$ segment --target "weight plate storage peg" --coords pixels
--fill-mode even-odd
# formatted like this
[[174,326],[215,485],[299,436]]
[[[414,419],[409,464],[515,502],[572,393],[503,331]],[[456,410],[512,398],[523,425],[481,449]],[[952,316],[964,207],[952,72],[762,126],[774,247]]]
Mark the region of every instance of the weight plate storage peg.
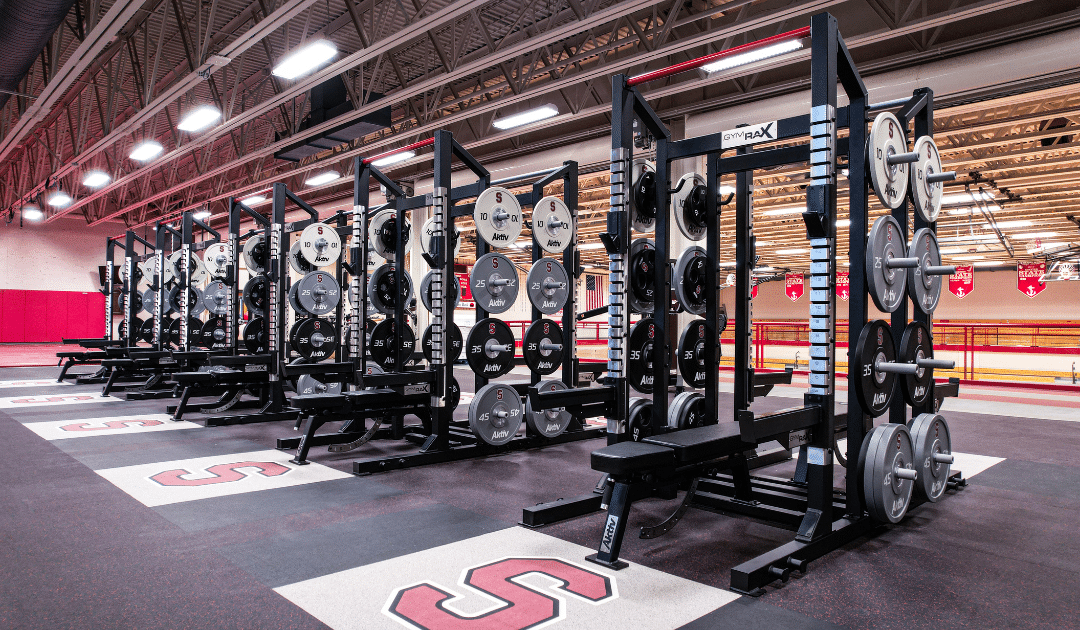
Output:
[[532,216],[532,232],[535,242],[546,252],[555,254],[560,253],[571,243],[574,235],[574,226],[570,211],[564,202],[557,197],[549,196],[543,198],[534,206]]
[[306,312],[316,316],[331,314],[340,302],[341,296],[340,286],[332,274],[320,271],[314,271],[307,274],[296,283],[297,289],[297,301]]
[[386,263],[376,268],[372,275],[368,285],[368,292],[369,302],[376,311],[390,315],[394,314],[399,296],[403,302],[407,306],[412,296],[411,277],[406,273],[402,274],[403,286],[398,287],[394,263]]
[[628,357],[626,361],[629,383],[632,388],[641,393],[652,393],[654,389],[654,380],[653,363],[654,345],[663,342],[656,339],[656,326],[653,318],[644,318],[631,327],[627,348]]
[[513,193],[505,188],[495,186],[485,190],[478,196],[474,208],[473,217],[480,237],[492,247],[505,248],[513,244],[520,234],[522,227],[522,213],[520,205]]
[[955,179],[955,172],[943,172],[941,163],[939,150],[931,136],[922,136],[915,143],[913,152],[918,155],[918,159],[910,167],[910,189],[912,202],[916,210],[925,222],[932,223],[936,221],[939,214],[942,202],[943,188],[942,182]]
[[258,313],[265,313],[268,302],[268,285],[266,276],[260,275],[250,277],[245,286],[243,292],[243,301],[249,310]]
[[[423,225],[421,229],[421,247],[424,254],[432,255],[434,249],[432,243],[436,237],[434,226],[434,218],[429,218]],[[454,257],[458,256],[461,247],[460,230],[455,226],[451,239],[452,246]]]
[[890,209],[899,208],[906,196],[909,182],[908,165],[917,159],[916,154],[907,152],[906,135],[896,116],[889,112],[882,112],[877,115],[872,125],[867,144],[867,162],[873,188],[881,204]]
[[698,392],[684,392],[676,396],[668,410],[668,428],[676,430],[695,428],[705,425],[705,412],[704,395]]
[[228,253],[228,246],[223,243],[214,243],[207,247],[203,254],[203,260],[204,266],[212,279],[224,279],[227,273],[230,261],[230,257]]
[[[379,212],[370,221],[368,234],[372,247],[372,251],[384,259],[393,260],[396,254],[397,224],[396,211],[388,209]],[[403,225],[403,247],[408,248],[411,236],[411,226],[406,218]]]
[[552,258],[542,258],[532,264],[526,280],[528,297],[533,306],[543,314],[554,314],[563,308],[569,298],[572,288],[568,274],[560,262]]
[[478,258],[470,274],[470,288],[474,299],[479,307],[492,314],[502,313],[510,309],[516,301],[519,288],[517,270],[508,257],[497,253],[490,253]]
[[[420,290],[420,294],[421,300],[424,306],[428,311],[432,310],[431,284],[436,271],[432,270],[427,273],[422,280]],[[456,275],[452,275],[451,292],[451,297],[453,304],[452,308],[456,309],[459,303],[460,289],[460,281]]]
[[654,425],[652,419],[652,401],[644,398],[635,397],[630,399],[628,411],[628,426],[627,431],[632,441],[638,442],[654,434]]
[[696,315],[704,314],[706,307],[706,288],[705,284],[706,258],[706,251],[699,246],[693,246],[686,249],[679,257],[676,262],[673,282],[675,295],[686,311]]
[[876,220],[869,234],[865,262],[865,271],[868,291],[878,309],[890,313],[898,309],[905,297],[907,278],[907,269],[918,264],[916,259],[906,257],[906,249],[900,225],[891,215],[883,215]]
[[654,283],[655,251],[655,243],[649,239],[637,239],[632,242],[629,253],[629,282],[628,301],[632,311],[638,313],[653,313],[656,293]]
[[249,273],[255,275],[265,273],[267,265],[267,249],[264,238],[262,234],[256,234],[247,239],[243,248],[243,255],[246,267]]
[[251,354],[260,354],[265,353],[267,349],[266,340],[266,331],[265,320],[261,317],[254,317],[246,323],[242,331],[242,336],[245,349]]
[[918,416],[911,421],[910,429],[914,450],[914,461],[918,474],[915,485],[915,490],[917,494],[931,502],[937,502],[944,493],[954,460],[951,449],[951,439],[948,424],[941,415],[926,413]]
[[229,286],[220,281],[214,281],[203,290],[203,304],[207,311],[214,315],[226,315],[228,311]]
[[299,286],[297,282],[291,286],[288,292],[288,298],[289,304],[297,317],[306,317],[312,314],[308,312],[298,303],[297,296]]
[[475,395],[470,405],[468,418],[470,427],[475,435],[485,443],[496,446],[508,443],[517,433],[523,421],[523,411],[521,401],[515,389],[504,384],[492,383],[481,388]]
[[290,266],[296,273],[305,274],[315,270],[317,268],[309,262],[301,253],[300,241],[298,241],[291,246],[289,251],[288,258]]
[[706,322],[702,319],[698,319],[689,323],[681,335],[678,347],[678,355],[677,362],[680,373],[687,384],[699,389],[705,387],[706,377],[705,350],[706,344],[705,334]]
[[515,338],[509,326],[501,320],[493,318],[479,320],[472,328],[466,341],[466,359],[473,372],[485,378],[494,378],[509,373],[514,366]]
[[655,230],[657,213],[656,192],[656,178],[654,168],[646,162],[641,161],[633,163],[631,172],[633,185],[630,201],[631,219],[632,228],[637,231],[649,233]]
[[[187,296],[189,311],[189,316],[196,317],[202,313],[204,309],[202,291],[195,287],[189,287],[187,291]],[[183,297],[184,293],[178,285],[169,292],[169,302],[174,310],[182,314],[183,312]]]
[[523,354],[526,365],[533,371],[542,375],[549,375],[558,370],[562,363],[565,350],[563,335],[561,329],[557,323],[549,319],[540,319],[532,323],[526,330],[523,339]]
[[[447,359],[447,363],[454,363],[460,357],[463,347],[463,338],[459,327],[455,324],[451,324],[449,338],[449,350]],[[433,344],[431,326],[428,326],[422,337],[422,351],[427,361],[433,362]]]
[[324,383],[318,380],[309,374],[304,374],[297,379],[296,386],[296,391],[298,395],[328,394],[341,394],[343,386],[342,382]]
[[223,350],[227,348],[228,344],[228,337],[226,325],[226,317],[221,315],[211,317],[201,326],[200,333],[201,340],[200,345],[205,348],[212,350]]
[[699,241],[705,238],[707,229],[706,219],[707,205],[707,189],[705,180],[702,176],[695,173],[688,173],[681,177],[672,196],[672,204],[676,222],[681,232],[692,241]]
[[879,416],[888,409],[894,392],[895,384],[895,373],[888,368],[896,365],[896,353],[889,325],[884,320],[873,320],[864,326],[860,334],[853,358],[853,363],[858,371],[856,381],[856,393],[858,401],[865,412],[873,417]]
[[321,361],[331,356],[338,347],[338,337],[333,323],[326,319],[314,318],[307,318],[297,322],[290,334],[290,341],[293,348],[305,359],[315,362]]
[[863,501],[871,517],[880,522],[896,523],[902,520],[907,511],[918,474],[914,466],[915,462],[911,433],[906,425],[894,423],[886,423],[876,427],[865,436],[859,458],[859,473]]
[[930,314],[935,310],[941,295],[942,276],[955,273],[956,268],[952,266],[942,266],[937,237],[930,228],[921,228],[915,232],[907,255],[918,260],[918,265],[908,270],[907,289],[909,296],[917,307],[925,313]]
[[934,359],[933,339],[929,330],[924,324],[912,321],[906,327],[901,337],[899,360],[900,364],[912,364],[916,367],[908,373],[902,373],[900,379],[901,387],[905,400],[914,407],[924,406],[933,399],[933,369],[938,368],[950,369],[956,365],[953,361],[939,360]]
[[398,352],[399,348],[403,350],[404,360],[409,361],[415,347],[415,334],[410,326],[405,325],[402,331],[400,345],[395,344],[394,336],[397,326],[397,321],[393,319],[385,319],[372,329],[369,347],[371,359],[380,365],[386,371],[396,371]]
[[335,228],[323,223],[314,223],[305,227],[301,234],[299,242],[300,252],[304,259],[316,268],[327,266],[337,261],[341,251],[341,240]]
[[[567,429],[572,418],[571,414],[562,407],[533,411],[531,402],[526,398],[525,421],[530,429],[547,438],[557,437]],[[540,381],[536,386],[538,391],[545,392],[567,390],[566,386],[562,381],[556,380]]]

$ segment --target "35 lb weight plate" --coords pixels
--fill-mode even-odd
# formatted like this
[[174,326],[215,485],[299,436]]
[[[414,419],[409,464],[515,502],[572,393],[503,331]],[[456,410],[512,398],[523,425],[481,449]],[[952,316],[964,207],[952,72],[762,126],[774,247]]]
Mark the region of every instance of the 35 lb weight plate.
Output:
[[304,358],[313,362],[319,362],[331,356],[336,351],[339,341],[337,331],[331,321],[314,317],[301,320],[294,326],[290,336],[292,347]]
[[517,270],[508,257],[497,253],[489,253],[477,260],[470,274],[470,287],[472,295],[478,306],[491,314],[503,313],[511,308],[516,301],[519,287]]
[[628,300],[631,311],[638,313],[652,313],[654,308],[656,293],[654,280],[655,258],[655,243],[649,239],[637,239],[631,243],[629,254],[628,276],[629,274]]
[[[193,317],[189,317],[187,327],[188,347],[202,347],[202,321]],[[169,328],[169,341],[174,345],[179,346],[181,338],[181,316],[170,321]]]
[[308,262],[301,252],[301,243],[298,239],[291,247],[288,254],[288,258],[290,266],[296,273],[305,274],[316,270],[315,266]]
[[[369,239],[374,253],[387,260],[392,260],[396,257],[397,225],[396,210],[387,209],[379,212],[372,219],[369,225]],[[407,218],[403,224],[403,232],[402,237],[403,247],[408,248],[411,236],[411,226]]]
[[204,266],[212,279],[224,279],[227,273],[230,260],[228,244],[223,243],[214,243],[207,247],[203,254],[203,260]]
[[466,343],[466,359],[473,372],[485,378],[494,378],[509,373],[514,366],[515,340],[513,333],[509,326],[501,320],[493,318],[479,320],[470,330]]
[[143,322],[139,330],[138,335],[138,340],[148,343],[152,343],[156,321],[156,319],[150,318]]
[[689,323],[680,337],[677,362],[680,373],[686,383],[696,388],[704,388],[706,381],[706,366],[705,359],[706,337],[706,322],[702,319],[697,319]]
[[656,191],[657,182],[655,172],[652,166],[644,162],[634,162],[631,173],[633,185],[630,197],[631,223],[634,230],[647,233],[655,230],[657,212]]
[[559,369],[562,363],[565,351],[563,336],[561,329],[557,323],[548,319],[539,319],[532,323],[526,330],[523,341],[523,355],[527,366],[533,371],[542,375],[550,375]]
[[907,279],[907,269],[893,265],[893,259],[906,258],[906,249],[900,224],[890,215],[883,215],[875,221],[868,238],[865,266],[867,289],[876,305],[881,311],[890,313],[896,310],[905,298],[905,287]]
[[679,301],[688,312],[697,315],[703,314],[706,309],[706,294],[707,290],[705,275],[707,258],[705,250],[699,246],[692,246],[684,251],[676,261],[673,289]]
[[[901,339],[899,354],[899,362],[904,363],[916,363],[923,359],[933,359],[934,353],[932,336],[926,326],[919,322],[913,321],[906,326]],[[918,407],[926,404],[933,397],[933,367],[921,367],[913,374],[902,374],[899,378],[903,395],[908,404]]]
[[242,336],[245,348],[249,354],[264,354],[267,350],[266,320],[261,317],[254,317],[245,324],[242,332]]
[[533,208],[532,221],[532,232],[534,240],[544,251],[557,254],[565,250],[572,240],[574,235],[574,228],[572,216],[566,204],[557,197],[549,196],[541,199]]
[[705,238],[706,234],[707,191],[705,178],[695,173],[689,173],[682,176],[676,186],[677,191],[672,195],[672,204],[676,222],[681,232],[689,239],[693,241],[699,241]]
[[[421,244],[422,250],[425,254],[432,255],[434,249],[432,245],[433,241],[436,237],[434,226],[434,218],[429,218],[423,225],[421,229]],[[451,239],[452,246],[454,257],[458,256],[461,247],[460,230],[455,226]]]
[[867,161],[873,189],[882,205],[890,209],[897,209],[904,201],[909,183],[907,163],[892,161],[898,156],[907,152],[906,135],[896,116],[889,112],[881,112],[875,117],[868,139]]
[[265,240],[262,234],[255,234],[246,240],[243,249],[243,255],[248,272],[253,275],[264,274],[268,263],[267,249]]
[[945,491],[954,459],[951,449],[951,437],[947,422],[941,415],[925,413],[918,416],[912,421],[910,429],[914,450],[914,461],[918,474],[915,485],[915,491],[922,497],[932,502],[937,502]]
[[569,298],[572,288],[568,274],[560,262],[552,258],[543,258],[533,263],[527,276],[527,293],[530,301],[536,309],[545,314],[554,314],[563,308]]
[[910,167],[910,188],[913,205],[923,220],[928,223],[936,222],[940,211],[942,200],[943,186],[941,182],[935,180],[935,176],[940,176],[943,172],[939,152],[935,142],[930,136],[922,136],[915,142],[914,152],[918,154],[918,158]]
[[398,287],[394,263],[385,263],[374,270],[368,285],[368,292],[369,302],[376,311],[390,315],[394,314],[399,297],[407,308],[412,296],[411,277],[406,273],[402,274],[402,286]]
[[[631,329],[628,341],[628,355],[626,361],[629,383],[632,388],[641,393],[652,393],[654,389],[654,380],[653,363],[655,359],[655,345],[660,344],[663,348],[663,340],[658,339],[656,325],[652,318],[645,318],[634,324]],[[662,386],[667,387],[665,382]]]
[[410,326],[406,325],[401,329],[401,341],[395,341],[395,332],[397,328],[397,321],[393,319],[386,319],[375,326],[371,333],[371,338],[368,347],[372,360],[379,364],[382,368],[388,371],[397,371],[398,351],[400,347],[402,354],[402,359],[407,362],[412,354],[415,347],[415,334]]
[[904,424],[886,423],[876,427],[866,435],[860,453],[859,472],[864,503],[871,517],[880,522],[897,523],[904,517],[909,506],[917,475],[914,465],[914,452],[910,432]]
[[[433,270],[427,273],[422,280],[420,290],[420,294],[421,300],[424,306],[428,311],[432,311],[432,305],[431,288],[433,277],[436,272]],[[452,275],[450,294],[451,293],[452,308],[456,309],[459,303],[460,289],[460,281],[456,275]]]
[[470,405],[468,418],[470,427],[475,435],[484,442],[496,446],[508,443],[517,433],[523,421],[523,411],[521,401],[515,389],[500,383],[490,383],[477,391]]
[[[202,292],[196,287],[189,287],[186,292],[189,311],[189,316],[196,317],[204,311]],[[174,311],[183,314],[184,301],[183,303],[185,293],[178,285],[169,292],[169,301]]]
[[917,307],[922,311],[929,314],[935,310],[941,295],[942,276],[955,271],[955,267],[942,266],[937,237],[930,228],[921,228],[914,233],[907,256],[919,259],[919,266],[908,269],[907,290],[909,296]]
[[862,329],[852,359],[857,372],[856,385],[856,396],[863,410],[873,417],[881,416],[888,408],[895,390],[895,373],[878,370],[876,366],[878,362],[894,363],[896,359],[896,352],[889,326],[884,320],[875,320],[866,324]]
[[337,261],[341,253],[341,239],[335,228],[323,223],[314,223],[305,227],[299,240],[300,252],[306,261],[316,268],[327,266]]
[[205,348],[212,350],[225,350],[228,346],[228,337],[226,325],[226,316],[211,316],[206,322],[202,324],[200,331],[200,345]]
[[[449,342],[447,362],[453,364],[460,356],[464,345],[462,334],[457,324],[451,324],[449,332]],[[433,343],[431,325],[425,331],[422,337],[422,349],[424,356],[428,362],[433,362]]]
[[628,432],[632,441],[638,442],[654,434],[655,428],[652,417],[652,401],[644,398],[634,397],[630,401],[628,412]]
[[226,315],[229,307],[229,286],[220,281],[214,281],[203,292],[203,307],[213,315]]
[[[531,403],[526,397],[525,422],[531,430],[548,438],[553,438],[564,433],[573,417],[564,407],[533,411]],[[538,382],[536,386],[540,392],[561,391],[568,389],[562,381],[556,380]]]
[[340,302],[341,296],[340,286],[332,274],[320,271],[314,271],[307,274],[297,282],[297,301],[306,312],[316,316],[331,314]]
[[505,248],[516,242],[522,228],[522,213],[520,205],[513,193],[505,188],[494,186],[483,191],[476,200],[473,216],[480,237],[492,247]]
[[250,277],[245,286],[243,292],[243,301],[249,310],[255,313],[265,313],[268,303],[269,291],[268,282],[266,276],[260,275]]

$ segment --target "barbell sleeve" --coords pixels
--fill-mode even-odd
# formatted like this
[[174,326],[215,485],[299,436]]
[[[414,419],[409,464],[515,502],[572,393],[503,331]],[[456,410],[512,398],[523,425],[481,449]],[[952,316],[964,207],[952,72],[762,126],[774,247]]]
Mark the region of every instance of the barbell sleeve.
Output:
[[941,359],[923,358],[917,360],[916,363],[917,367],[922,368],[945,369],[951,369],[955,368],[955,361]]
[[926,181],[931,184],[947,181],[952,181],[956,179],[956,171],[945,171],[938,173],[931,173],[926,176]]
[[916,152],[909,152],[905,153],[900,153],[886,156],[886,163],[890,165],[904,163],[913,163],[919,159],[919,154]]
[[916,470],[912,468],[896,468],[893,473],[899,478],[913,481],[917,479],[918,474]]
[[495,286],[505,286],[511,284],[511,279],[507,278],[498,278],[490,279],[489,284]]
[[924,268],[924,273],[928,275],[951,275],[956,273],[956,266],[937,266],[931,265]]
[[952,464],[955,459],[953,455],[949,453],[934,453],[931,457],[935,463],[943,463]]
[[563,344],[558,344],[552,343],[546,340],[542,340],[539,345],[541,350],[548,350],[561,351],[563,348]]
[[917,268],[921,262],[919,258],[909,257],[905,257],[903,258],[893,258],[885,260],[885,265],[890,268]]
[[897,363],[881,361],[877,361],[874,365],[874,371],[900,374],[913,375],[917,373],[919,366],[908,363]]
[[489,339],[485,346],[485,350],[491,352],[505,352],[512,351],[514,347],[512,344],[499,344],[493,339]]

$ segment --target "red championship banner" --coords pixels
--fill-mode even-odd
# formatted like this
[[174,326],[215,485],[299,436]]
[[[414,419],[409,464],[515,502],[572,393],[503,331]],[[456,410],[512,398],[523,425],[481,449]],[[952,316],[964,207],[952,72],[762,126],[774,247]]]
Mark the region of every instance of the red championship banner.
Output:
[[473,309],[475,306],[469,283],[469,274],[465,273],[455,274],[459,282],[461,293],[458,304],[458,308]]
[[798,300],[803,295],[804,289],[804,279],[802,273],[789,273],[785,275],[785,293],[793,302]]
[[973,271],[974,267],[971,265],[958,265],[956,268],[956,273],[949,276],[949,283],[948,287],[949,291],[961,300],[973,291]]
[[848,301],[850,294],[850,288],[849,271],[840,272],[838,271],[836,275],[836,294],[838,298],[844,301]]
[[1018,263],[1017,268],[1017,289],[1032,299],[1046,288],[1045,283],[1038,281],[1045,273],[1046,268],[1044,262],[1036,262],[1034,263]]
[[752,289],[751,296],[751,298],[756,298],[758,294],[758,285],[755,284]]

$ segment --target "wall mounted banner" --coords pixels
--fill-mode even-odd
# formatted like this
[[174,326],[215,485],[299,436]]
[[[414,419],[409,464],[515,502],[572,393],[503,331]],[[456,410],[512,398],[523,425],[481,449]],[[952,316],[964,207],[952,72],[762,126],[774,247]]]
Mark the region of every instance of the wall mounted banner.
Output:
[[949,291],[961,300],[973,291],[973,265],[958,265],[956,268],[956,273],[949,276]]
[[1057,268],[1059,276],[1062,280],[1074,280],[1077,276],[1077,271],[1072,263],[1060,263]]
[[849,272],[842,272],[838,271],[836,275],[836,294],[838,298],[844,301],[848,301],[850,294],[850,287]]
[[785,292],[788,298],[795,302],[803,295],[804,289],[804,279],[802,273],[790,273],[785,275]]
[[1018,263],[1017,268],[1017,289],[1032,299],[1046,288],[1046,284],[1038,281],[1045,273],[1046,267],[1044,262],[1036,262],[1034,263]]

